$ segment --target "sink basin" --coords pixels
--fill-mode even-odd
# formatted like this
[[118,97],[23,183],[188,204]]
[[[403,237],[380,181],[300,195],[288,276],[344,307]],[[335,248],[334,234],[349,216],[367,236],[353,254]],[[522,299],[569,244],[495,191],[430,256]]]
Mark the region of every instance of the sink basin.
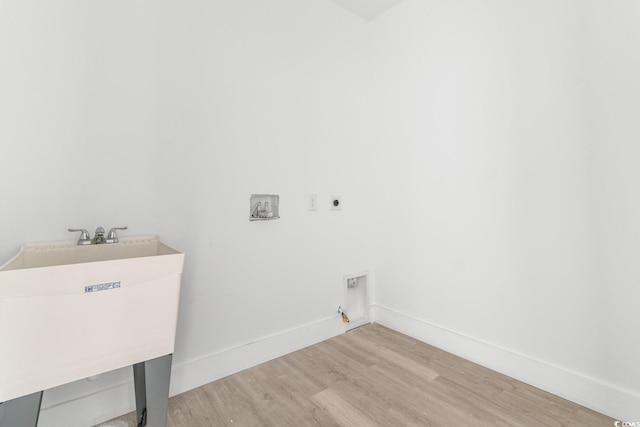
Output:
[[184,254],[162,243],[158,236],[121,237],[119,243],[78,247],[75,241],[32,243],[23,245],[17,255],[0,267],[0,402],[6,401],[94,375],[173,353]]

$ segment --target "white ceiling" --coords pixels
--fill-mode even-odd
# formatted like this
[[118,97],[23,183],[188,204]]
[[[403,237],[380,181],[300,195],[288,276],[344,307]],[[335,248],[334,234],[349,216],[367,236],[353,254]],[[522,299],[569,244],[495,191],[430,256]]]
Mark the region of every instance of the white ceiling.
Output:
[[330,0],[353,13],[367,20],[371,20],[383,13],[402,1],[403,0]]

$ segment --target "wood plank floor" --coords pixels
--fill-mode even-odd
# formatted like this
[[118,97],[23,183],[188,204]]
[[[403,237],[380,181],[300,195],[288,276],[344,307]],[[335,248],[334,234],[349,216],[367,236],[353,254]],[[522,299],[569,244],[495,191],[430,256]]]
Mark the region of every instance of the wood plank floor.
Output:
[[[168,421],[170,427],[249,426],[332,426],[355,427],[380,426],[601,426],[612,427],[615,420],[376,324],[372,324],[353,330],[348,333],[219,380],[170,399]],[[133,413],[102,425],[136,427]]]

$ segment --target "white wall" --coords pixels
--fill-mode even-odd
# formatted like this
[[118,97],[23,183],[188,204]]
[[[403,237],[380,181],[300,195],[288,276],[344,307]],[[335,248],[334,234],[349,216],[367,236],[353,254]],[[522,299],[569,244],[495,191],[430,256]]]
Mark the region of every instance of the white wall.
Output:
[[[368,130],[366,23],[328,2],[290,0],[214,2],[206,1],[172,2],[139,1],[91,2],[67,0],[56,2],[3,1],[0,7],[0,117],[2,207],[0,259],[9,259],[23,242],[75,238],[65,228],[129,225],[126,235],[157,233],[169,244],[187,252],[183,279],[172,392],[178,392],[344,331],[336,309],[343,301],[343,275],[371,268],[372,256],[364,214],[369,187],[370,157],[366,152]],[[46,392],[41,425],[82,425],[102,421],[133,408],[129,371],[121,370],[91,383],[83,381]],[[257,223],[248,221],[251,193],[279,193],[281,220]],[[343,211],[329,212],[329,196],[342,195]],[[307,193],[318,193],[319,211],[307,212]],[[106,389],[97,400],[88,394]]]
[[21,242],[53,239],[72,238],[66,227],[94,227],[128,223],[134,230],[148,232],[152,229],[147,223],[152,214],[148,209],[153,165],[147,160],[153,149],[157,124],[156,88],[157,12],[150,2],[117,2],[105,7],[85,2],[3,1],[0,7],[0,114],[3,122],[0,127],[2,207],[0,258],[5,259],[14,254]]
[[[205,355],[211,351],[249,342],[269,334],[334,315],[341,298],[343,273],[370,267],[371,254],[366,245],[354,251],[349,243],[367,237],[361,225],[368,169],[366,154],[362,155],[367,142],[366,81],[357,78],[365,72],[364,25],[331,5],[281,0],[267,3],[259,1],[227,2],[197,1],[167,4],[163,45],[168,49],[161,104],[163,120],[159,139],[165,150],[158,166],[175,173],[159,178],[172,195],[164,201],[166,217],[183,218],[183,242],[189,257],[178,342],[190,357]],[[282,219],[274,222],[249,223],[249,196],[253,193],[280,193]],[[344,211],[328,211],[330,195],[343,195]],[[319,193],[319,212],[307,212],[307,193]]]
[[[640,252],[640,201],[638,197],[640,185],[640,171],[636,161],[640,156],[640,120],[640,58],[636,53],[640,47],[640,29],[637,24],[640,14],[640,5],[637,1],[621,0],[614,2],[590,1],[586,10],[589,18],[586,38],[590,48],[586,51],[590,94],[589,111],[589,130],[594,149],[593,154],[594,173],[592,180],[592,187],[596,201],[593,206],[598,226],[597,254],[602,271],[600,308],[602,312],[601,320],[604,326],[603,348],[606,374],[613,382],[640,394],[640,371],[636,365],[640,351],[638,311],[640,266],[636,257]],[[635,419],[640,419],[640,404],[637,404]]]
[[578,402],[619,417],[640,419],[640,380],[636,367],[639,325],[632,302],[638,300],[636,249],[638,203],[631,197],[637,178],[638,102],[638,45],[640,32],[634,24],[640,16],[636,2],[538,1],[534,2],[482,1],[405,1],[373,22],[376,79],[376,148],[382,171],[379,185],[389,197],[379,228],[382,232],[376,253],[377,309],[379,321]]

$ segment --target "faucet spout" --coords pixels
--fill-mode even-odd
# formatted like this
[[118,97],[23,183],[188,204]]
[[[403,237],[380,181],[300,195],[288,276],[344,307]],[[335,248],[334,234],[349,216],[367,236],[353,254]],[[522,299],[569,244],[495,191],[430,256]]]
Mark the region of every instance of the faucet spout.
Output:
[[98,227],[95,232],[95,234],[91,242],[91,244],[101,244],[106,243],[105,235],[105,231],[103,227]]

